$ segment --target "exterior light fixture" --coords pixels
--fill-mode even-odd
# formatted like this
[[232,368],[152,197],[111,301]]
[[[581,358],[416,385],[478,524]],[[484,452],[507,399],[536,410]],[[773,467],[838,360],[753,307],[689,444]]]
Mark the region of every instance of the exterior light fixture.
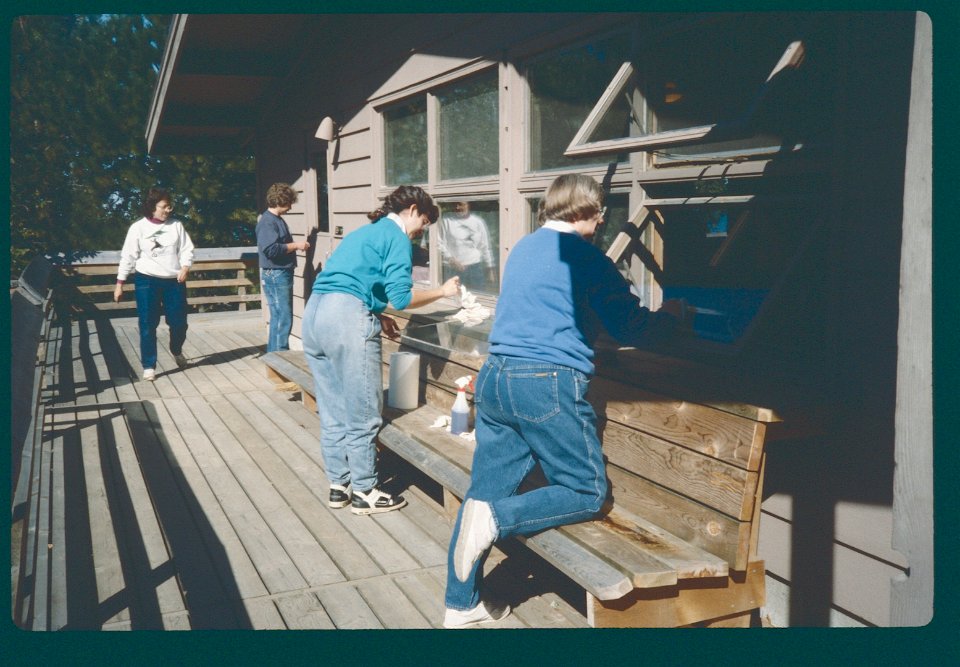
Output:
[[335,137],[337,129],[336,123],[330,116],[326,116],[322,120],[316,131],[315,136],[318,139],[326,141],[332,141]]

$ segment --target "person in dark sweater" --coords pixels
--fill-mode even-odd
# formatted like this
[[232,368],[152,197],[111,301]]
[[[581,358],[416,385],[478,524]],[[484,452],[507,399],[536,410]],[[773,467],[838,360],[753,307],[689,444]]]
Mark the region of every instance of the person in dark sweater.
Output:
[[[582,174],[560,175],[548,188],[539,209],[541,228],[517,242],[505,266],[501,292],[490,337],[490,353],[475,382],[476,444],[469,490],[457,518],[449,547],[444,627],[457,628],[500,620],[510,609],[481,599],[483,565],[492,544],[499,539],[589,519],[599,513],[607,494],[607,483],[594,410],[585,397],[594,368],[594,343],[602,327],[624,345],[641,345],[670,336],[678,325],[679,304],[667,301],[657,313],[643,307],[611,260],[589,241],[603,221],[602,190],[596,180]],[[519,484],[538,462],[548,484],[517,496]]]
[[287,183],[274,183],[268,189],[266,195],[267,209],[259,216],[256,229],[262,290],[267,302],[269,313],[268,337],[266,352],[289,350],[289,338],[292,327],[292,306],[294,271],[297,264],[296,252],[309,250],[310,245],[308,241],[295,242],[285,221],[281,216],[289,211],[297,200],[297,194]]

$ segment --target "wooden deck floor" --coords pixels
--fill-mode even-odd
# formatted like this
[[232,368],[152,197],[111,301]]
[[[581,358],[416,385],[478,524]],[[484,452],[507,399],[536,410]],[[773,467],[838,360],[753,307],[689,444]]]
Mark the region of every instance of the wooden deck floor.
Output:
[[[259,312],[212,315],[192,315],[185,351],[190,366],[179,371],[166,349],[167,330],[160,325],[158,375],[155,383],[141,382],[137,325],[134,318],[94,319],[54,323],[49,362],[55,370],[42,395],[48,406],[42,468],[51,472],[39,512],[49,512],[49,535],[37,535],[48,578],[38,583],[36,596],[49,595],[49,628],[149,629],[250,628],[254,629],[437,628],[442,620],[446,551],[451,525],[436,502],[436,490],[409,467],[385,454],[380,469],[389,489],[403,492],[411,504],[403,510],[369,518],[326,507],[327,484],[318,452],[319,422],[292,394],[276,390],[259,360],[265,335]],[[519,546],[505,546],[488,560],[486,591],[513,604],[516,612],[493,627],[586,627],[581,608],[559,575]]]

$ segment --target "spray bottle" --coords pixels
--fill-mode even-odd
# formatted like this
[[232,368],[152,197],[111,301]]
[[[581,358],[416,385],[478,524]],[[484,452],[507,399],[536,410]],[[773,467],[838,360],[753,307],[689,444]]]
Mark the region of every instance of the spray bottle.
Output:
[[472,376],[464,376],[454,381],[458,388],[456,398],[451,411],[451,423],[450,430],[452,434],[458,435],[469,430],[469,413],[470,409],[466,397],[466,389],[472,380]]

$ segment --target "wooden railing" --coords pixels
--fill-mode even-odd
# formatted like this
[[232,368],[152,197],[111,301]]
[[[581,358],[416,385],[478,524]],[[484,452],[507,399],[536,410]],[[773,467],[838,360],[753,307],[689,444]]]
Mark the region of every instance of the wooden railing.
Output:
[[[186,285],[188,292],[188,304],[192,306],[215,306],[223,304],[236,304],[238,310],[245,311],[249,302],[259,303],[260,297],[256,273],[258,258],[256,247],[203,248],[195,250],[194,261]],[[72,286],[71,305],[81,309],[112,310],[136,308],[132,280],[124,285],[124,297],[118,304],[112,301],[120,255],[119,251],[99,251],[88,256],[71,260],[63,260],[57,264]]]

